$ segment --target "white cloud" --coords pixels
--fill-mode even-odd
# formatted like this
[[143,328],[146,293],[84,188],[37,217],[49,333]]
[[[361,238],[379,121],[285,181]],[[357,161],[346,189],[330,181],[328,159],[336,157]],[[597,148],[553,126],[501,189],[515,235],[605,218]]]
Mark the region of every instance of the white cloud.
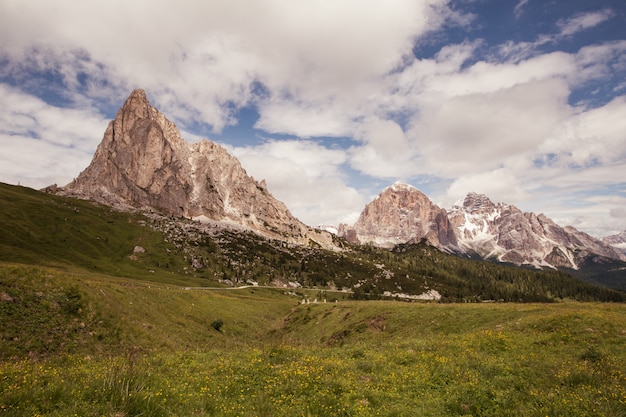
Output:
[[85,109],[70,109],[51,106],[37,98],[19,91],[0,83],[0,145],[3,155],[3,162],[0,166],[0,180],[40,188],[57,182],[63,186],[88,165],[98,144],[102,138],[107,123],[95,110]]
[[241,0],[177,3],[154,1],[79,3],[68,1],[42,2],[25,0],[18,3],[3,3],[0,7],[0,36],[3,40],[1,54],[10,59],[15,70],[53,70],[63,74],[67,88],[80,90],[79,73],[88,73],[93,87],[86,92],[100,98],[98,86],[114,88],[120,98],[136,87],[145,88],[164,112],[181,121],[199,120],[209,123],[218,133],[224,126],[234,123],[232,109],[250,102],[253,84],[260,81],[267,90],[270,100],[258,102],[263,126],[271,132],[282,129],[279,118],[265,115],[283,103],[298,104],[305,111],[318,103],[322,106],[340,96],[350,103],[350,96],[360,96],[361,84],[386,73],[399,63],[403,55],[410,52],[415,38],[444,22],[437,16],[449,13],[445,0],[398,0],[387,2],[352,0],[339,2],[326,0],[307,3],[278,0],[251,2]]
[[[596,167],[600,164],[605,167],[610,167],[615,164],[626,161],[626,115],[626,96],[620,96],[601,107],[581,112],[564,122],[562,128],[547,138],[541,147],[542,154],[553,154],[554,164],[564,167],[572,166],[579,167]],[[614,180],[614,176],[608,176],[608,180]]]
[[581,85],[588,81],[601,79],[610,77],[613,72],[626,70],[626,40],[622,40],[595,45],[586,46],[582,48],[573,56],[576,64],[575,71],[570,72],[567,77],[568,81],[573,85]]
[[519,19],[524,12],[524,9],[527,5],[529,1],[530,0],[519,0],[514,9],[514,14],[517,19]]
[[340,167],[346,160],[347,156],[345,151],[337,149],[330,149],[311,141],[280,141],[270,140],[257,146],[241,147],[228,147],[229,151],[238,158],[247,172],[258,180],[265,179],[269,190],[275,197],[284,202],[293,214],[307,224],[314,226],[322,224],[354,223],[365,202],[359,192],[345,183]]
[[[546,33],[538,34],[534,41],[526,41],[520,42],[508,41],[499,46],[499,52],[502,57],[513,60],[518,60],[527,58],[536,54],[538,49],[542,46],[548,44],[555,44],[576,34],[599,25],[616,15],[610,8],[598,11],[580,13],[570,18],[559,20],[556,24],[557,33]],[[520,17],[524,6],[529,2],[526,0],[521,0],[515,8],[516,19]]]
[[540,201],[535,201],[534,205],[541,205],[543,211],[558,224],[569,225],[586,232],[595,237],[602,237],[618,233],[624,230],[624,218],[619,216],[620,211],[626,203],[626,198],[610,194],[588,196],[578,193],[570,193],[557,196],[548,196]]
[[325,102],[317,104],[309,103],[299,103],[278,100],[263,104],[260,118],[255,125],[255,128],[264,130],[270,133],[292,134],[301,137],[327,136],[332,137],[347,136],[352,133],[353,123],[349,115],[342,113],[341,109],[334,109],[333,103]]
[[560,30],[560,36],[570,36],[581,31],[583,31],[596,26],[613,17],[616,14],[610,9],[606,9],[599,11],[580,13],[570,18],[561,20],[557,22],[557,26]]
[[626,199],[622,199],[625,200],[620,203],[623,204],[619,207],[614,207],[609,210],[609,213],[611,217],[618,218],[626,218],[626,207],[624,207],[626,204]]
[[415,170],[412,159],[415,152],[400,126],[393,121],[371,117],[360,123],[355,134],[355,138],[361,141],[361,145],[351,147],[349,151],[350,155],[350,164],[353,168],[372,176],[393,179],[410,176]]
[[447,208],[454,202],[463,197],[469,192],[475,192],[487,195],[491,199],[496,202],[522,202],[529,198],[529,194],[524,188],[520,179],[515,171],[508,168],[500,168],[492,170],[466,175],[459,177],[450,185],[446,191],[446,196],[440,196],[439,198],[446,202]]

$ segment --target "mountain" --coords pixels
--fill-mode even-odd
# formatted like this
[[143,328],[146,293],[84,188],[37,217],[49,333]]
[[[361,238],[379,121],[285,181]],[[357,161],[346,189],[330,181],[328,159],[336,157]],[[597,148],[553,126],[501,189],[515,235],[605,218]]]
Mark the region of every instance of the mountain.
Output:
[[[460,302],[488,300],[546,302],[567,298],[583,301],[626,301],[626,294],[586,283],[561,271],[529,269],[476,260],[445,253],[423,242],[398,245],[391,250],[368,245],[345,245],[342,251],[325,249],[316,245],[286,244],[284,240],[266,238],[257,233],[237,227],[228,228],[143,210],[121,211],[89,200],[72,198],[0,183],[0,285],[20,278],[11,270],[18,263],[30,271],[36,265],[57,270],[63,276],[75,273],[85,277],[100,276],[114,284],[126,279],[127,285],[148,288],[153,284],[181,287],[205,287],[272,286],[327,297],[370,299],[387,298],[414,300],[427,298],[444,302]],[[42,306],[42,301],[38,296],[30,299],[28,306]],[[49,284],[43,274],[44,283],[32,288],[41,291]],[[18,298],[9,283],[7,295]],[[623,280],[615,275],[616,289]],[[151,299],[146,292],[140,299]],[[68,279],[66,285],[71,285],[76,280]],[[104,303],[110,299],[102,292]],[[61,301],[68,301],[60,293]]]
[[75,180],[61,188],[52,187],[48,189],[63,195],[90,199],[120,208],[131,208],[154,209],[175,216],[182,216],[205,222],[231,223],[259,233],[265,236],[301,244],[315,242],[323,246],[332,246],[332,237],[329,233],[313,230],[294,217],[283,203],[273,197],[267,189],[264,181],[258,182],[248,175],[237,160],[218,144],[205,140],[192,144],[185,141],[174,124],[155,108],[151,106],[143,90],[138,89],[132,92],[113,120],[109,124],[90,164]]
[[339,235],[354,243],[371,243],[377,246],[390,248],[400,243],[415,242],[425,239],[433,246],[440,248],[456,247],[457,239],[445,210],[437,206],[424,194],[416,188],[406,184],[396,183],[381,192],[379,196],[367,205],[353,226],[342,224],[339,228]]
[[[75,180],[63,187],[51,186],[45,191],[62,196],[94,201],[117,209],[131,218],[128,212],[147,216],[137,224],[148,226],[157,233],[150,238],[156,246],[145,248],[146,238],[134,232],[131,238],[113,239],[119,232],[102,223],[105,216],[100,214],[81,223],[68,222],[67,209],[54,217],[54,232],[33,234],[35,219],[17,227],[9,217],[5,229],[11,231],[0,243],[9,260],[19,258],[60,262],[70,258],[82,267],[111,270],[115,275],[137,269],[167,276],[174,269],[184,276],[192,272],[201,280],[216,280],[222,284],[246,282],[327,286],[331,288],[350,288],[357,297],[376,297],[386,293],[419,295],[434,290],[445,300],[493,299],[538,301],[587,294],[592,290],[578,286],[562,275],[541,275],[534,293],[528,293],[526,273],[495,270],[486,275],[484,267],[434,255],[435,249],[522,265],[578,267],[592,265],[596,274],[589,282],[603,284],[605,269],[612,268],[614,288],[621,288],[624,255],[607,245],[571,228],[562,228],[544,216],[524,213],[513,206],[492,203],[486,196],[471,194],[449,212],[433,203],[427,196],[412,186],[396,183],[382,191],[376,199],[367,205],[354,226],[340,225],[339,235],[354,243],[370,243],[374,245],[347,245],[325,230],[310,228],[294,217],[284,204],[270,194],[264,182],[253,179],[223,147],[206,140],[191,144],[183,140],[176,126],[150,104],[143,90],[134,90],[109,124],[90,164]],[[16,213],[24,211],[7,197],[5,203]],[[375,252],[373,246],[403,250],[393,255],[389,251]],[[87,237],[84,230],[93,222],[101,225]],[[52,200],[73,212],[73,202]],[[509,285],[502,277],[522,284]],[[71,254],[64,252],[67,245],[72,248]],[[112,246],[113,240],[126,243]],[[87,256],[83,253],[89,249],[94,254]]]
[[623,231],[617,234],[608,236],[601,238],[603,242],[616,248],[622,252],[622,253],[626,254],[626,231]]
[[626,260],[623,255],[610,246],[572,227],[562,227],[544,215],[524,212],[513,205],[499,203],[495,204],[484,195],[473,193],[469,193],[462,202],[457,203],[450,209],[448,216],[456,231],[461,252],[477,255],[484,259],[492,259],[519,265],[526,264],[538,267],[563,267],[577,269],[589,256],[599,256],[604,258]]
[[577,269],[591,259],[596,263],[601,263],[608,259],[626,261],[624,254],[607,244],[571,227],[561,227],[543,214],[525,213],[513,205],[493,202],[483,194],[469,193],[464,200],[457,203],[448,211],[433,204],[429,198],[412,186],[396,183],[386,189],[376,198],[366,206],[354,226],[342,225],[338,233],[352,242],[369,243],[383,247],[391,247],[398,244],[415,242],[424,239],[430,244],[440,249],[481,258],[520,265],[532,265],[536,267],[565,268]]

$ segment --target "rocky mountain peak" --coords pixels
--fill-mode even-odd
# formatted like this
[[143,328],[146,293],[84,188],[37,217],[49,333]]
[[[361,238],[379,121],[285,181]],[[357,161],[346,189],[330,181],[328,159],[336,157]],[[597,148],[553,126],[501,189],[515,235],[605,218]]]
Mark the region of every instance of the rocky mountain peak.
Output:
[[450,211],[439,208],[424,194],[410,185],[396,183],[384,189],[381,194],[366,206],[354,226],[341,225],[339,234],[354,242],[371,243],[379,246],[388,247],[401,243],[414,242],[426,237],[430,244],[441,249],[508,263],[532,265],[538,267],[566,267],[576,269],[591,257],[625,260],[624,254],[619,251],[621,240],[617,237],[608,240],[616,246],[611,246],[571,227],[561,227],[543,214],[525,213],[513,205],[492,202],[486,195],[473,192],[468,193],[464,199],[454,204]]
[[602,238],[602,241],[607,244],[612,246],[626,255],[626,231],[622,231],[622,232]]
[[496,206],[486,195],[473,192],[469,192],[466,196],[463,201],[462,206],[464,210],[470,212],[490,210],[494,209]]
[[121,110],[132,113],[138,118],[148,118],[150,114],[151,107],[149,101],[145,92],[143,89],[137,89],[132,91],[122,107]]
[[327,233],[313,230],[302,223],[292,215],[284,204],[273,197],[263,182],[259,183],[247,174],[238,161],[219,145],[207,140],[191,144],[185,141],[174,124],[149,103],[145,91],[139,89],[132,92],[113,120],[109,124],[89,166],[72,182],[58,191],[63,194],[92,199],[102,203],[124,208],[144,208],[155,209],[164,213],[207,221],[234,223],[267,236],[305,244],[312,240],[324,246],[329,246],[333,238]]
[[456,239],[447,217],[446,211],[438,207],[423,193],[416,188],[402,183],[396,183],[384,189],[372,202],[370,202],[364,209],[354,226],[340,225],[339,235],[345,237],[352,242],[371,243],[384,247],[391,247],[399,243],[404,243],[408,241],[418,241],[425,238],[434,246],[442,247],[455,246]]

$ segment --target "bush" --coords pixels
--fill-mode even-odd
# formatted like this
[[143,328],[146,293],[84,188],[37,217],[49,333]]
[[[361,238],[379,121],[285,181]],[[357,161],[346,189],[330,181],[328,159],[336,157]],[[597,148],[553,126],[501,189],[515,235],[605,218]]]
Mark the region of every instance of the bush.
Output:
[[79,288],[76,286],[72,286],[65,289],[63,293],[62,299],[60,300],[60,304],[65,312],[69,314],[78,314],[82,310],[84,303]]
[[224,324],[223,320],[219,319],[217,320],[216,320],[211,323],[211,327],[215,329],[216,331],[221,332],[221,329]]

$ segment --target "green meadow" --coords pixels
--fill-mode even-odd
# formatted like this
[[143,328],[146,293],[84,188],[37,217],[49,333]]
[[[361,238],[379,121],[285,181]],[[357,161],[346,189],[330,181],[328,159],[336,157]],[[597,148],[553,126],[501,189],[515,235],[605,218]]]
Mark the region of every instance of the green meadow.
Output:
[[[247,234],[224,233],[208,237],[192,230],[182,219],[161,218],[155,221],[139,213],[123,213],[90,202],[60,197],[0,183],[0,416],[536,416],[626,416],[626,305],[624,292],[589,285],[562,272],[515,268],[450,256],[425,245],[403,246],[392,252],[372,247],[348,247],[338,253],[311,247],[293,247]],[[381,300],[383,292],[400,289],[416,294],[434,288],[442,294],[442,303]],[[286,282],[299,282],[303,287],[280,287]],[[485,301],[523,301],[527,303],[480,302]]]
[[545,304],[488,303],[461,304],[411,303],[396,301],[357,301],[331,291],[260,288],[195,290],[176,285],[110,276],[80,269],[0,263],[0,416],[519,416],[626,416],[626,308],[625,304],[565,302]]

